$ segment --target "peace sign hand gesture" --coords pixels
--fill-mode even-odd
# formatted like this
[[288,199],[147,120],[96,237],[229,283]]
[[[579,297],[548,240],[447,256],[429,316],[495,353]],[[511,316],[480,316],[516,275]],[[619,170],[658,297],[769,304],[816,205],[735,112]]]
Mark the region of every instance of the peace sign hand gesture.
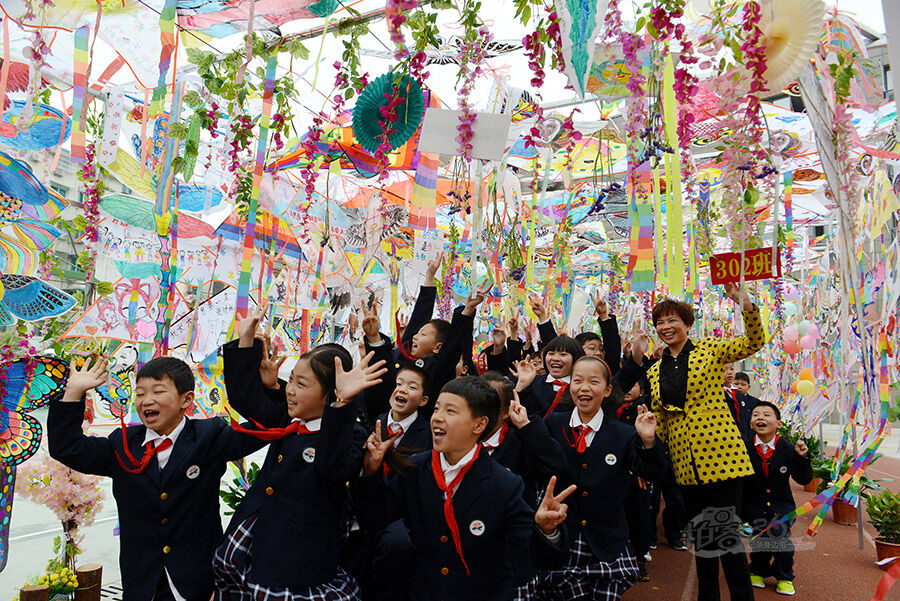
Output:
[[269,336],[263,336],[262,339],[264,351],[263,352],[263,357],[260,363],[260,376],[263,384],[266,388],[275,389],[279,389],[278,378],[279,370],[286,360],[287,356],[278,357],[281,349],[277,345],[273,345]]
[[514,367],[509,370],[518,380],[514,391],[521,391],[528,387],[534,380],[536,376],[536,369],[528,359],[512,363]]
[[378,343],[381,341],[380,328],[380,320],[378,315],[379,305],[377,298],[370,307],[362,306],[363,317],[362,322],[362,326],[365,336],[369,343]]
[[595,291],[591,293],[590,297],[594,305],[595,313],[600,321],[604,321],[609,318],[609,312],[606,300],[601,296],[599,291]]
[[426,269],[426,276],[424,286],[433,286],[435,281],[435,277],[439,269],[444,258],[444,254],[442,251],[440,254],[428,261]]
[[239,322],[238,329],[239,343],[238,348],[248,348],[253,346],[256,335],[257,329],[261,320],[265,317],[269,302],[265,301],[258,306],[256,311],[249,314]]
[[474,315],[476,308],[484,301],[487,294],[490,290],[492,286],[491,281],[487,281],[471,293],[462,312],[463,315],[469,316]]
[[374,475],[381,467],[386,452],[393,446],[396,439],[400,434],[399,432],[386,440],[382,440],[381,425],[381,421],[377,419],[375,430],[368,438],[364,446],[365,452],[363,463],[363,471],[364,475],[369,476]]
[[552,535],[556,530],[566,519],[567,505],[562,502],[575,491],[577,487],[572,484],[558,495],[553,494],[557,479],[554,475],[549,482],[544,495],[542,501],[535,514],[534,521],[545,535]]
[[335,392],[341,405],[345,404],[362,391],[382,382],[380,377],[387,372],[384,359],[372,365],[368,365],[375,353],[369,351],[354,368],[345,373],[340,357],[335,356]]

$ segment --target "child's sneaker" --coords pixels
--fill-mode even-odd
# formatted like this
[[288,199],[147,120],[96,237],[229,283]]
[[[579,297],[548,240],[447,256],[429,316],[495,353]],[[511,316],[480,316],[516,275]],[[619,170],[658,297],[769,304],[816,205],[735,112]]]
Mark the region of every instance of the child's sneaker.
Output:
[[791,581],[787,580],[779,580],[776,585],[776,592],[780,594],[787,595],[795,595],[795,589]]
[[650,578],[647,572],[645,562],[638,562],[639,572],[639,581],[644,582],[649,582]]
[[652,557],[650,552],[648,550],[643,557],[644,561],[647,562],[652,561]]
[[750,573],[750,577],[751,585],[757,588],[765,588],[765,581],[764,577]]

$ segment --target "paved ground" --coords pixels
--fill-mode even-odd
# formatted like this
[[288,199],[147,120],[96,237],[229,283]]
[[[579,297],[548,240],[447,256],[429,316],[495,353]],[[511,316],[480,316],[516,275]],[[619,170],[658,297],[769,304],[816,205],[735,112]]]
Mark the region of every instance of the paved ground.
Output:
[[[796,542],[801,538],[810,548],[795,552],[796,599],[812,601],[867,601],[874,594],[877,584],[884,573],[874,563],[876,557],[872,537],[876,533],[867,522],[864,510],[864,548],[860,550],[857,526],[838,525],[832,520],[830,512],[820,527],[817,536],[810,538],[805,533],[813,517],[812,513],[798,519],[792,530]],[[653,559],[647,566],[651,581],[633,586],[622,598],[626,601],[694,601],[697,593],[693,555],[671,549],[663,543],[652,553]],[[868,471],[871,478],[893,478],[882,484],[896,493],[900,488],[900,459],[886,456],[879,459]],[[786,597],[775,592],[773,580],[768,579],[766,589],[754,589],[756,601],[772,601]],[[794,485],[794,497],[799,505],[809,500],[813,495]],[[886,600],[900,601],[900,583],[887,595]],[[723,599],[729,599],[724,578],[719,578]]]
[[[872,595],[883,572],[874,565],[875,555],[872,537],[875,531],[866,523],[863,549],[859,549],[857,527],[836,525],[829,514],[815,538],[804,540],[810,548],[798,550],[795,556],[797,599],[821,601],[867,601]],[[51,540],[62,531],[49,510],[17,496],[14,507],[10,543],[10,561],[0,576],[0,601],[12,598],[20,585],[42,568],[51,551]],[[637,584],[624,595],[625,601],[693,601],[696,597],[696,580],[692,554],[672,550],[663,543],[653,552],[653,559],[648,566],[651,582]],[[115,506],[108,480],[105,485],[108,494],[105,506],[94,525],[86,529],[84,544],[85,554],[79,559],[83,563],[101,563],[104,567],[104,587],[109,599],[118,598],[118,539],[112,535],[116,522]],[[883,485],[900,492],[900,458],[897,454],[898,437],[891,437],[883,445],[886,456],[878,460],[869,470],[870,477],[893,479]],[[765,590],[755,589],[756,600],[769,601],[785,598],[775,593],[772,581]],[[796,539],[804,534],[813,516],[808,515],[800,518],[793,530]],[[825,428],[826,441],[839,441],[840,429],[834,425]],[[795,486],[795,498],[799,504],[808,500],[812,495]],[[887,596],[889,600],[900,601],[900,585]],[[728,599],[724,579],[721,584],[724,599]],[[259,463],[264,458],[261,454],[253,458]],[[42,422],[45,416],[39,412]]]

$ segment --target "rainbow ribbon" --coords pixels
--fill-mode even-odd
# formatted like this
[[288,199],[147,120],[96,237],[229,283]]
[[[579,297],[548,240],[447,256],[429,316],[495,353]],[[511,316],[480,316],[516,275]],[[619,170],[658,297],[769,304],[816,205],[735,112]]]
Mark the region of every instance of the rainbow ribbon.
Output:
[[786,172],[783,177],[784,197],[785,222],[786,230],[786,243],[789,248],[794,246],[793,224],[792,205],[792,196],[793,172]]
[[653,208],[652,202],[644,195],[638,194],[637,188],[641,187],[643,191],[650,187],[650,172],[646,165],[638,169],[638,181],[628,183],[629,201],[629,217],[631,224],[631,230],[629,248],[628,277],[632,291],[653,291],[655,282]]
[[264,88],[262,113],[260,121],[260,129],[249,209],[245,231],[243,252],[237,299],[237,314],[242,318],[247,316],[250,281],[255,242],[256,223],[261,184],[265,163],[266,148],[268,139],[277,61],[277,54],[273,54],[267,61]]
[[74,65],[73,88],[71,141],[71,161],[80,164],[84,164],[86,159],[85,136],[83,114],[84,99],[87,86],[87,74],[89,61],[88,52],[88,43],[89,29],[86,25],[74,30]]
[[166,79],[175,49],[175,24],[177,0],[167,0],[160,14],[159,20],[161,49],[159,67],[159,76],[157,86],[154,90],[148,113],[153,116],[159,114],[166,95]]

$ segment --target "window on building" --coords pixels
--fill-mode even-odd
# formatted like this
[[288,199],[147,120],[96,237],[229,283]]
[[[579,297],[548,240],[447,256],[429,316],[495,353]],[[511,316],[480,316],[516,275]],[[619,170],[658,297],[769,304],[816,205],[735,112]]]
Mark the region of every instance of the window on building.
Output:
[[883,77],[885,93],[887,94],[891,92],[894,88],[893,83],[892,73],[890,65],[883,65]]
[[64,198],[68,198],[69,192],[69,188],[65,186],[59,184],[51,183],[50,187],[62,197]]

